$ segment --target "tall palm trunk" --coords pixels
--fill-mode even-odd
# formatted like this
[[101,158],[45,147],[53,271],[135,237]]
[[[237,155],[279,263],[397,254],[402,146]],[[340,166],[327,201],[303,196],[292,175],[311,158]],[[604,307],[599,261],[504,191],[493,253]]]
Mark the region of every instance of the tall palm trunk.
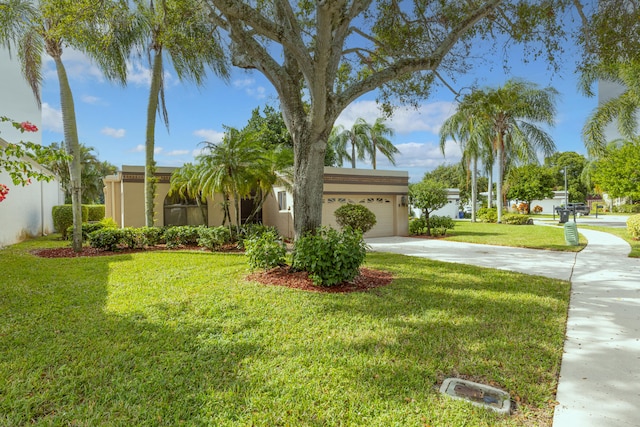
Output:
[[498,168],[497,171],[496,192],[497,210],[497,222],[501,223],[502,218],[503,202],[502,191],[503,169],[503,137],[502,133],[498,133],[496,137],[496,156]]
[[352,168],[355,169],[356,167],[356,147],[355,136],[352,136]]
[[471,221],[476,222],[477,197],[477,164],[478,160],[477,156],[474,156],[472,162],[473,162],[471,180],[472,178],[471,199],[472,206],[471,211]]
[[492,195],[493,191],[493,168],[488,169],[488,208],[492,208],[493,206],[493,199]]
[[62,49],[58,46],[55,54],[51,54],[49,45],[47,50],[54,60],[59,82],[61,106],[63,121],[65,144],[68,154],[72,157],[69,164],[69,168],[70,180],[69,185],[71,193],[73,221],[72,247],[75,252],[80,252],[82,249],[82,205],[81,182],[81,156],[77,130],[75,110],[73,98],[66,71],[61,59]]
[[146,130],[145,153],[145,222],[146,226],[150,227],[154,226],[154,218],[155,214],[154,203],[157,179],[155,175],[156,167],[154,158],[155,142],[155,128],[159,102],[159,95],[162,83],[162,74],[163,67],[161,50],[155,50],[153,62],[151,85],[147,110],[147,125]]

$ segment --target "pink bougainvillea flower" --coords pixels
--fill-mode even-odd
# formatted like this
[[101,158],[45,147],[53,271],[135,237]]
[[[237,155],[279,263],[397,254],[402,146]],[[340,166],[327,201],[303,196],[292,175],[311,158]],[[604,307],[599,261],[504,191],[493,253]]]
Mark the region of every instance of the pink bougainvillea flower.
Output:
[[20,125],[22,129],[28,132],[37,132],[38,130],[37,126],[27,121],[23,122],[21,122]]
[[5,184],[0,184],[0,202],[4,200],[5,199],[8,192],[9,192],[9,188],[4,185]]

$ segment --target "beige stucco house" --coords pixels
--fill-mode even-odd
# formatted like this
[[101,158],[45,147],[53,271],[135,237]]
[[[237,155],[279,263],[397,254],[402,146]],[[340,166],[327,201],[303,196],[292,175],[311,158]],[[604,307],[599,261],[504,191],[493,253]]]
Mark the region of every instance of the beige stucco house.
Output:
[[[337,228],[334,215],[336,209],[346,203],[363,204],[376,215],[377,223],[366,235],[366,237],[399,236],[408,235],[408,173],[403,171],[388,171],[336,168],[326,167],[324,177],[323,208],[322,216],[324,225]],[[123,166],[119,172],[104,179],[106,216],[113,218],[120,227],[144,227],[144,168],[140,166]],[[158,167],[156,173],[158,181],[155,200],[156,212],[155,225],[195,225],[204,224],[210,226],[221,225],[223,220],[222,205],[223,199],[221,194],[207,200],[206,206],[199,207],[193,202],[187,202],[168,197],[170,177],[175,168]],[[263,205],[261,219],[262,224],[276,227],[284,237],[293,237],[293,198],[291,193],[283,186],[276,187]],[[241,218],[246,218],[252,207],[252,200],[242,200]],[[232,206],[231,217],[236,218]]]

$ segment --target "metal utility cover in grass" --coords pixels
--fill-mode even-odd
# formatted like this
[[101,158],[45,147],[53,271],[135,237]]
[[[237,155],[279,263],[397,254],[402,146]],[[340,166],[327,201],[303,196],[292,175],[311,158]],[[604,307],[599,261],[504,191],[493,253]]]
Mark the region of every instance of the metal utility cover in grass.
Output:
[[467,401],[475,405],[496,411],[502,414],[510,414],[510,398],[509,394],[501,390],[485,385],[469,381],[456,378],[446,378],[440,388],[440,392],[453,398]]

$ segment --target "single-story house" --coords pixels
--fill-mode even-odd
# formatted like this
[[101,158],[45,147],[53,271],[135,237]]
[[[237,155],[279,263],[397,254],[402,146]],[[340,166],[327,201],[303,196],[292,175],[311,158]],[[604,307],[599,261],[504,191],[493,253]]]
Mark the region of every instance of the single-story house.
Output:
[[[376,216],[377,224],[367,233],[365,237],[403,236],[408,234],[408,172],[354,169],[325,167],[324,180],[322,224],[337,228],[334,215],[335,210],[342,205],[349,203],[366,205]],[[167,167],[156,167],[157,186],[155,200],[155,226],[174,225],[205,225],[212,226],[221,225],[223,221],[222,194],[217,194],[200,207],[193,201],[187,201],[174,197],[168,197],[171,174],[175,168]],[[120,227],[140,227],[145,225],[144,202],[144,166],[122,166],[121,171],[104,179],[105,206],[106,216],[113,218]],[[276,227],[282,235],[289,238],[293,237],[293,195],[283,186],[276,186],[263,205],[259,221],[265,225]],[[248,199],[241,202],[241,219],[246,219],[253,207],[253,200]],[[236,217],[231,205],[231,217]]]
[[[430,212],[430,216],[443,216],[455,219],[460,217],[459,216],[461,202],[460,199],[460,190],[456,188],[447,188],[447,203],[442,207],[432,212]],[[416,218],[420,218],[422,214],[422,210],[418,208],[412,207],[413,213]]]

